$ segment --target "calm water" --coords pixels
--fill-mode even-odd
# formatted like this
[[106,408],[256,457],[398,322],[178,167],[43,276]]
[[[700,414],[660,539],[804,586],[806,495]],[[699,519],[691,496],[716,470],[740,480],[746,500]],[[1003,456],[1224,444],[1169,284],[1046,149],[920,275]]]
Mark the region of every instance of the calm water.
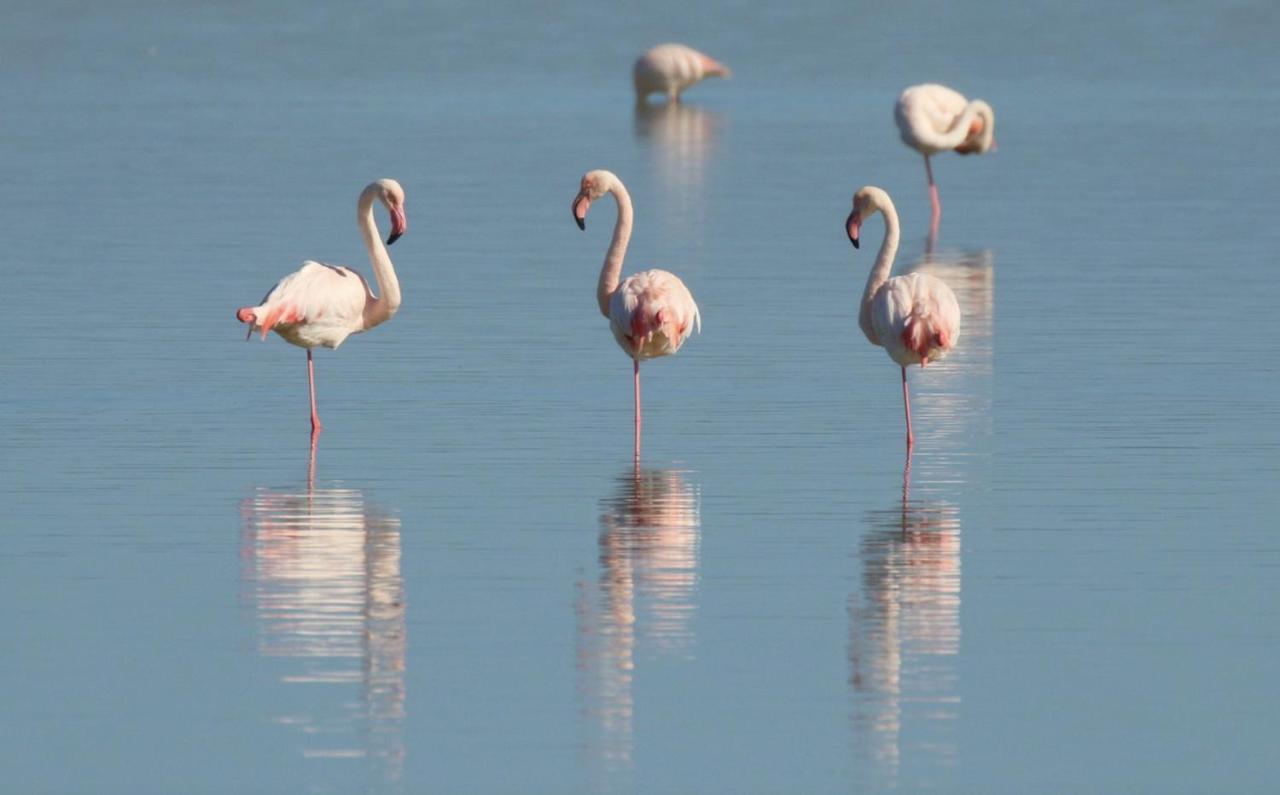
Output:
[[[0,262],[10,337],[0,356],[0,636],[0,789],[15,792],[794,792],[1265,791],[1279,774],[1275,660],[1280,650],[1280,427],[1274,347],[1280,179],[1272,143],[1280,134],[1280,12],[1274,4],[919,4],[757,9],[731,4],[650,3],[624,14],[604,5],[425,8],[418,4],[50,3],[1,10]],[[409,233],[393,249],[406,300],[394,322],[316,359],[324,431],[309,479],[304,354],[278,339],[247,344],[233,314],[308,256],[368,268],[352,218],[357,191],[377,176],[396,176],[408,191]],[[582,234],[567,212],[582,172],[610,167],[629,184],[638,212],[628,267],[669,266],[691,285],[706,325],[676,358],[645,366],[645,456],[630,466],[630,369],[594,308],[594,283],[613,217],[607,202]],[[966,319],[961,345],[948,360],[911,375],[919,445],[905,474],[898,371],[856,328],[857,302],[881,232],[875,220],[855,253],[842,233],[853,190],[870,182],[892,192],[905,224],[899,268],[923,268],[953,284]],[[902,86],[939,79],[997,108],[999,152],[937,159],[944,210],[938,246],[926,255],[927,196],[920,159],[898,143],[890,108]],[[736,77],[692,89],[686,107],[633,112],[628,65],[642,47],[675,37],[729,62]]]

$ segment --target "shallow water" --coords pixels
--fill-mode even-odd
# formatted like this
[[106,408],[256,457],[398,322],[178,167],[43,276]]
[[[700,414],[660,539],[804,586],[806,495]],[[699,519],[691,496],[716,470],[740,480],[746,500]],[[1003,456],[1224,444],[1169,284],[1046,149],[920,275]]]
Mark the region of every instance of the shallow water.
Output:
[[[731,5],[432,8],[397,4],[244,6],[62,3],[8,9],[0,33],[6,63],[0,263],[13,331],[0,359],[0,594],[6,605],[0,672],[5,790],[29,792],[394,792],[1261,791],[1277,775],[1273,661],[1280,646],[1274,485],[1280,472],[1273,272],[1280,187],[1270,143],[1280,131],[1279,13],[1271,6],[903,4],[856,12],[840,4],[746,11]],[[399,178],[408,194],[409,233],[392,248],[406,302],[392,323],[316,356],[323,431],[313,458],[308,445],[304,354],[277,339],[247,344],[232,314],[307,257],[368,269],[351,216],[359,188],[379,175]],[[626,180],[638,212],[627,268],[669,267],[693,289],[706,325],[675,358],[645,365],[645,449],[639,470],[631,465],[631,375],[592,299],[613,208],[601,202],[583,234],[567,213],[582,172],[603,166]],[[953,285],[965,316],[961,343],[950,357],[910,376],[918,446],[906,472],[898,369],[856,329],[857,302],[881,232],[873,219],[855,253],[841,228],[855,188],[871,182],[893,194],[905,228],[897,269],[923,268]],[[944,212],[937,244],[926,254],[927,197],[921,160],[898,142],[890,109],[902,86],[939,79],[996,107],[998,153],[936,159]],[[734,79],[695,87],[682,108],[633,109],[626,70],[637,51],[671,37],[694,43],[734,67]]]

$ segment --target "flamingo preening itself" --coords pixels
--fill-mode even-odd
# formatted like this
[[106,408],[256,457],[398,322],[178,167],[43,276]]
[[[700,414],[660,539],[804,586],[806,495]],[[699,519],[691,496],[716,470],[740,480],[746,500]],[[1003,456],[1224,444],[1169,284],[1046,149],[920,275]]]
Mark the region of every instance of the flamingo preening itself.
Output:
[[931,223],[931,237],[935,238],[941,213],[941,205],[929,158],[933,155],[948,150],[963,154],[980,154],[996,149],[994,110],[983,100],[968,100],[956,91],[938,84],[921,84],[904,89],[895,107],[895,119],[903,142],[923,155],[929,187],[932,210]]
[[597,290],[599,311],[609,320],[611,330],[618,344],[633,361],[635,458],[639,460],[641,432],[641,412],[639,367],[642,360],[676,353],[695,330],[700,330],[700,313],[690,291],[678,277],[668,271],[655,269],[638,272],[622,280],[621,272],[633,224],[633,208],[629,194],[619,178],[607,170],[592,170],[582,177],[580,189],[571,206],[573,217],[579,228],[585,230],[585,220],[591,204],[607,194],[613,195],[619,209],[611,242],[600,273]]
[[[345,266],[335,266],[309,260],[298,270],[280,280],[257,306],[246,306],[237,310],[236,319],[250,325],[249,336],[255,331],[261,332],[263,340],[273,330],[288,342],[306,349],[313,437],[322,427],[316,406],[312,349],[319,346],[336,349],[349,335],[366,331],[390,319],[402,303],[400,288],[386,245],[390,245],[406,232],[405,195],[400,183],[390,179],[380,179],[367,186],[360,194],[357,205],[357,223],[366,246],[378,288],[377,296],[357,272]],[[390,213],[391,231],[385,246],[381,241],[373,211],[374,201],[380,202]]]
[[855,249],[860,245],[860,228],[868,217],[880,211],[885,218],[885,236],[867,280],[859,311],[859,326],[872,344],[884,347],[888,354],[901,368],[908,452],[914,445],[906,371],[906,366],[913,364],[924,366],[945,356],[956,344],[960,336],[961,318],[957,300],[951,288],[938,278],[922,273],[913,273],[889,278],[900,239],[899,220],[893,202],[884,190],[869,185],[857,191],[853,199],[853,209],[846,221],[847,234]]

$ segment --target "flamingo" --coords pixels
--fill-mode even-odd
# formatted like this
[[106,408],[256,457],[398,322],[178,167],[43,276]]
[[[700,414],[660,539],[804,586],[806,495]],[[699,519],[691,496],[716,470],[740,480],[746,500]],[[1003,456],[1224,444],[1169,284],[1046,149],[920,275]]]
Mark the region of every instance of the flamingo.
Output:
[[251,325],[246,339],[259,330],[263,340],[272,329],[287,342],[306,349],[313,439],[322,428],[316,405],[312,350],[318,346],[336,349],[349,335],[371,329],[391,318],[397,311],[401,302],[400,286],[386,248],[381,241],[373,211],[373,201],[380,201],[390,214],[391,231],[385,245],[392,245],[408,229],[404,208],[405,194],[399,183],[391,179],[380,179],[368,185],[360,194],[357,205],[357,222],[366,246],[380,294],[376,297],[359,273],[347,267],[306,260],[300,269],[280,280],[267,294],[259,305],[242,307],[235,313],[238,321]]
[[996,149],[994,134],[995,119],[993,109],[983,100],[969,100],[954,90],[938,84],[921,84],[904,89],[895,107],[895,118],[903,143],[923,154],[929,187],[932,210],[930,235],[935,238],[941,213],[941,205],[929,158],[942,151],[953,150],[963,155],[984,153]]
[[949,286],[938,278],[922,273],[913,273],[889,278],[900,237],[899,220],[893,202],[883,189],[866,185],[854,194],[852,211],[846,221],[846,231],[853,246],[858,249],[860,228],[866,219],[877,212],[883,212],[885,221],[885,236],[866,284],[859,312],[859,326],[872,344],[884,347],[888,355],[900,366],[907,431],[907,448],[909,453],[914,445],[906,371],[906,366],[919,363],[922,367],[945,356],[959,340],[961,320],[957,299]]
[[679,102],[681,92],[708,77],[730,77],[731,73],[728,67],[703,53],[681,44],[670,43],[656,46],[638,58],[633,69],[633,77],[638,102],[643,102],[650,93],[664,93],[670,102]]
[[639,367],[642,360],[676,353],[696,328],[700,332],[700,313],[690,291],[678,277],[668,271],[655,269],[638,272],[620,281],[620,275],[633,224],[633,208],[629,194],[619,178],[608,170],[593,170],[583,175],[580,189],[571,206],[574,219],[580,229],[585,230],[585,219],[592,202],[610,193],[614,195],[618,210],[613,236],[599,276],[597,298],[600,311],[610,322],[610,328],[618,344],[633,361],[635,459],[639,460],[642,418],[641,409]]

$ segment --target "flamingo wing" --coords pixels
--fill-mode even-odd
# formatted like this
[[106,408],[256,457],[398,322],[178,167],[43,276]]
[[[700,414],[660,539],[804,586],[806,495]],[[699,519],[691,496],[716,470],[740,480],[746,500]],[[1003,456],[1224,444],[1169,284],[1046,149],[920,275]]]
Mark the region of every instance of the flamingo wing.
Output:
[[364,308],[371,295],[367,285],[359,274],[349,268],[307,260],[300,269],[284,278],[268,292],[259,306],[243,308],[238,315],[242,321],[251,323],[251,332],[258,329],[264,337],[273,329],[290,342],[308,347],[319,345],[335,347],[348,335],[362,328]]
[[948,148],[938,139],[950,131],[964,111],[969,101],[965,97],[952,89],[938,84],[924,84],[907,88],[901,96],[895,109],[895,119],[905,142],[913,146],[921,145],[932,148]]
[[959,341],[961,321],[958,303],[950,287],[937,278],[921,273],[911,273],[888,280],[875,296],[872,307],[872,323],[877,336],[891,358],[902,365],[930,362],[942,358]]
[[679,277],[667,271],[655,269],[637,273],[627,278],[613,294],[610,303],[610,327],[620,346],[632,357],[646,359],[675,353],[694,332],[701,330],[700,312],[691,293]]

